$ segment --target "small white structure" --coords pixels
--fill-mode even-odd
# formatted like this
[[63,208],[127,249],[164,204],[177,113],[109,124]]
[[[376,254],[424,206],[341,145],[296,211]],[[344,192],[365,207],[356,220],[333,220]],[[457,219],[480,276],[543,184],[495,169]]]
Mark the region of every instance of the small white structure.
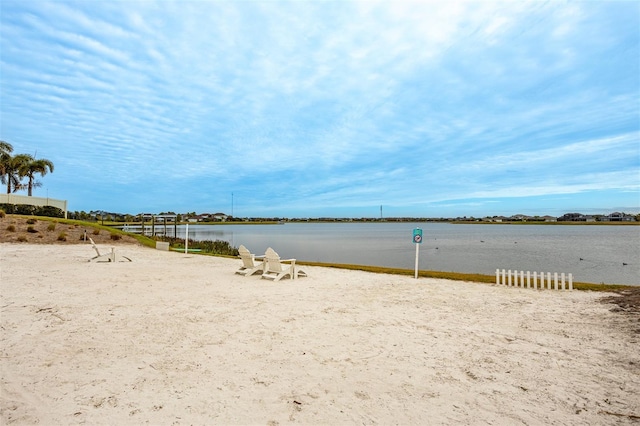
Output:
[[168,251],[169,249],[169,242],[156,241],[156,248],[157,250]]
[[[496,269],[496,285],[504,285],[512,287],[530,288],[537,289],[552,289],[552,285],[551,272],[540,272],[539,280],[537,270],[532,273],[526,270],[526,281],[524,271]],[[553,290],[573,290],[573,276],[570,272],[569,274],[561,273],[559,277],[556,271],[553,275]],[[557,279],[560,277],[560,281]]]

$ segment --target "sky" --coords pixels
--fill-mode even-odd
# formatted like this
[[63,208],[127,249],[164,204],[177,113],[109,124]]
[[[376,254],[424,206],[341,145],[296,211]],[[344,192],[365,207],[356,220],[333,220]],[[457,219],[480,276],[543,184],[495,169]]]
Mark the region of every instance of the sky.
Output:
[[38,179],[42,184],[33,195],[68,200],[69,211],[102,210],[129,214],[171,212],[225,213],[240,217],[380,217],[414,217],[476,217],[522,214],[559,216],[570,211],[591,214],[640,211],[640,1],[168,1],[77,1],[1,0],[0,5],[0,139],[12,144],[15,152],[52,160],[55,171]]

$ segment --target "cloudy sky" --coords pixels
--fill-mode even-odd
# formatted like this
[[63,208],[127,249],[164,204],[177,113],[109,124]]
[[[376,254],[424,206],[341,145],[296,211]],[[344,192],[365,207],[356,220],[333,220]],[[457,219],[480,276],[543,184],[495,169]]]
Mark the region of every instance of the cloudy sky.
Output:
[[69,210],[128,212],[223,212],[237,216],[292,217],[366,217],[389,216],[482,216],[487,215],[640,212],[640,2],[506,1],[239,1],[76,1],[2,0],[0,19],[0,139],[12,143],[16,153],[27,153],[52,160],[56,171],[43,177],[35,195],[69,200]]

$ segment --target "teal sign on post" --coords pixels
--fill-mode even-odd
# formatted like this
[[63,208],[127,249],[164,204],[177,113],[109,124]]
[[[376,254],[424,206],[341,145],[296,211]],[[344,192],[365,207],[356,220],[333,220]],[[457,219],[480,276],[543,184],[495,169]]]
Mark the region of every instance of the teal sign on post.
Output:
[[413,229],[413,242],[417,244],[421,244],[422,242],[422,229],[418,228],[414,228],[416,229]]

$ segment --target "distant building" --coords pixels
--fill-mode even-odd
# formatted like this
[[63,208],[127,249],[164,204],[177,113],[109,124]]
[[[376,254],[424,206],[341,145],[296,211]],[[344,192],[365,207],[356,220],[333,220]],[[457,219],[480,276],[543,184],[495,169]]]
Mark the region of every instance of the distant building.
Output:
[[601,218],[601,221],[634,221],[637,219],[633,216],[618,212],[615,212]]
[[580,213],[567,213],[557,219],[559,221],[584,221],[584,215]]
[[216,213],[211,216],[213,220],[225,222],[228,218],[229,216],[223,213]]

